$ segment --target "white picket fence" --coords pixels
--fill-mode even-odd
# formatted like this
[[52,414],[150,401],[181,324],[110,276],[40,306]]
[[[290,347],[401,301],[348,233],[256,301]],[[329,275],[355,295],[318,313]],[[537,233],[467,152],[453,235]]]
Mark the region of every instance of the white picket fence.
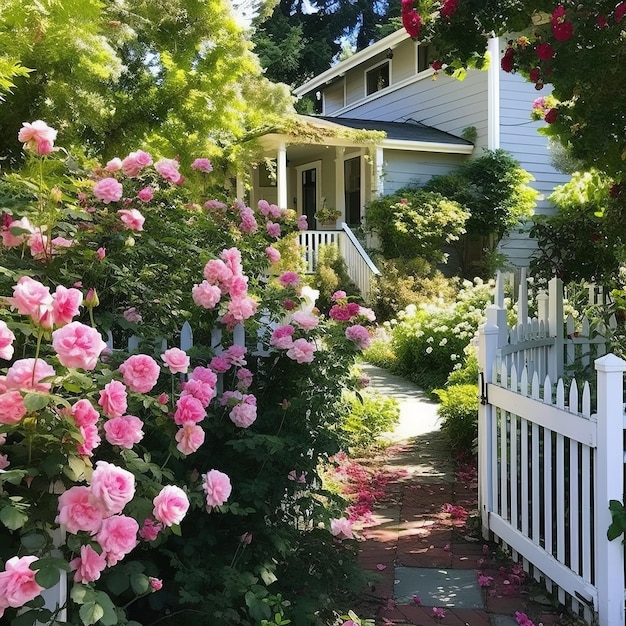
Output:
[[301,231],[298,235],[298,242],[301,248],[306,272],[311,273],[315,272],[317,268],[320,248],[324,246],[337,246],[346,264],[347,272],[352,281],[357,285],[362,296],[366,302],[370,301],[372,281],[373,277],[380,275],[380,272],[347,224],[341,223],[341,230],[313,230]]
[[[624,499],[624,439],[623,380],[626,362],[606,350],[602,325],[591,334],[589,320],[575,321],[563,319],[563,287],[557,279],[551,281],[548,292],[537,295],[537,317],[528,319],[527,279],[522,275],[517,306],[517,324],[508,328],[502,280],[497,280],[495,303],[487,308],[487,323],[479,330],[479,354],[481,403],[479,409],[479,506],[485,538],[492,536],[507,545],[526,570],[557,594],[558,599],[590,623],[597,619],[599,626],[624,626],[625,575],[624,547],[618,539],[609,543],[606,532],[611,522],[609,499]],[[592,407],[592,389],[587,381],[580,388],[575,378],[567,385],[562,377],[578,363],[595,365],[597,405]]]

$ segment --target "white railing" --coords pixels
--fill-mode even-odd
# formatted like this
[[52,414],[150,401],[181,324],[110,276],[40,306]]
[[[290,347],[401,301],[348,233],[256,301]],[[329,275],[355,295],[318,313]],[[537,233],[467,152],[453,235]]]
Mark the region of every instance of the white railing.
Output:
[[[479,409],[479,506],[485,538],[492,535],[511,548],[513,554],[537,580],[543,579],[548,589],[556,592],[558,599],[590,623],[597,618],[599,626],[624,626],[625,577],[624,547],[618,539],[609,543],[606,532],[611,522],[608,501],[624,499],[624,437],[623,378],[626,362],[612,354],[604,354],[604,336],[592,336],[582,321],[575,337],[562,315],[562,289],[554,282],[548,294],[539,294],[536,320],[527,320],[528,302],[523,279],[518,306],[518,324],[509,330],[501,293],[496,290],[495,304],[487,308],[487,323],[479,330],[479,351],[481,402]],[[585,382],[580,393],[576,379],[567,386],[561,378],[575,354],[584,361],[591,359],[596,371],[597,410],[592,410],[590,385]]]
[[316,271],[318,264],[320,247],[333,245],[338,247],[341,255],[345,262],[347,271],[350,278],[358,287],[365,301],[369,301],[371,293],[372,278],[381,274],[347,224],[341,223],[341,230],[313,230],[301,231],[298,235],[298,242],[301,247],[306,273],[312,273]]

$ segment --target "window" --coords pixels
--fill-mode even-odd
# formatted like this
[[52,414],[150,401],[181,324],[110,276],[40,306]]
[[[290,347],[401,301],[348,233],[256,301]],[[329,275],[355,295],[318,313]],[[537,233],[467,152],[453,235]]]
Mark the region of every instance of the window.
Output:
[[369,95],[381,90],[389,86],[389,62],[385,60],[385,62],[366,72],[366,95]]
[[417,46],[417,72],[419,73],[430,69],[430,65],[436,58],[436,52],[432,45],[425,44],[421,44]]

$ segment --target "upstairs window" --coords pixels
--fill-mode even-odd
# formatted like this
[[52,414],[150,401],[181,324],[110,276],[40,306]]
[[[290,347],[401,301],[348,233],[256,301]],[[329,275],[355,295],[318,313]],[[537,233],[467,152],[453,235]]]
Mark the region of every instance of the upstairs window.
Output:
[[385,61],[385,62],[371,69],[366,72],[366,95],[370,95],[389,86],[390,80],[389,61]]
[[428,44],[421,44],[417,46],[417,72],[419,73],[430,69],[430,65],[432,61],[436,60],[436,52],[433,46]]

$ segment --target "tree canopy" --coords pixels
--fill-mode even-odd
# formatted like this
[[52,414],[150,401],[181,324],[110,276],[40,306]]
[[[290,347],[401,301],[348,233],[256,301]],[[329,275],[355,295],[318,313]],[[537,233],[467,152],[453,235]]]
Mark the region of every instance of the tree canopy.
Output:
[[[551,84],[553,90],[551,96],[536,101],[533,115],[546,121],[545,134],[555,137],[569,149],[574,157],[580,159],[586,169],[596,168],[612,177],[616,183],[626,179],[626,84],[620,77],[621,61],[626,51],[625,17],[626,2],[601,0],[592,2],[521,0],[494,3],[484,0],[471,2],[422,0],[402,0],[403,23],[412,37],[435,42],[440,56],[433,66],[451,75],[462,68],[485,66],[488,39],[493,35],[506,36],[507,44],[500,62],[504,71],[518,72],[535,84],[539,96],[544,85]],[[613,194],[621,192],[621,186],[615,185]]]
[[21,148],[16,138],[22,122],[43,119],[60,131],[73,144],[104,157],[117,156],[140,146],[161,153],[178,154],[182,160],[201,154],[215,156],[251,128],[291,109],[286,87],[272,84],[266,79],[241,26],[234,21],[227,0],[119,0],[115,2],[96,0],[49,0],[45,3],[2,0],[0,16],[0,94],[5,98],[0,107],[0,153],[14,163],[19,161]]

